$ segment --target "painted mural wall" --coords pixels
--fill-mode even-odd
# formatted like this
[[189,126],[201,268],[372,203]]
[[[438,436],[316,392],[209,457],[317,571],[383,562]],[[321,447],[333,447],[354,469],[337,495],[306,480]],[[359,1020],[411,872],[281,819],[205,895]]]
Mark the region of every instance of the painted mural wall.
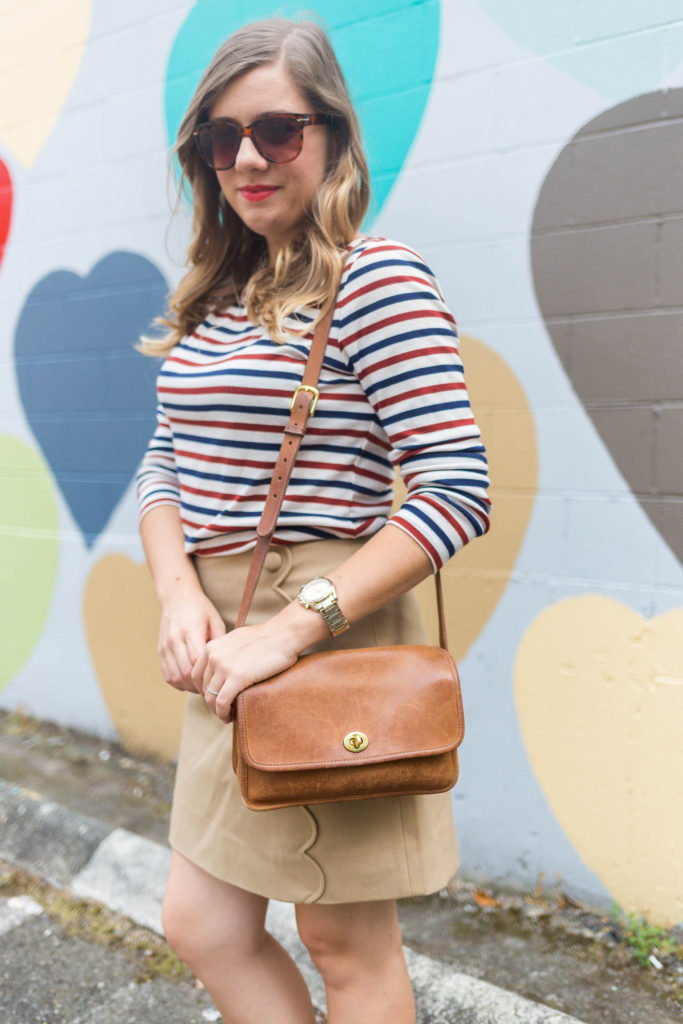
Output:
[[[450,627],[463,677],[467,731],[453,803],[466,875],[530,886],[540,873],[575,896],[608,906],[614,900],[667,925],[683,919],[683,90],[683,15],[675,0],[633,0],[618,4],[535,0],[318,0],[310,5],[329,26],[363,121],[376,198],[365,229],[410,243],[429,261],[460,324],[464,362],[491,461],[495,520],[491,533],[456,556],[445,574]],[[153,426],[155,365],[132,348],[181,275],[188,217],[182,212],[168,229],[173,188],[168,186],[167,147],[201,70],[226,34],[255,17],[298,12],[300,4],[248,0],[13,0],[0,8],[0,346],[0,681],[2,706],[89,730],[170,759],[176,752],[184,698],[164,686],[155,659],[156,604],[137,536],[132,477]],[[422,586],[423,612],[432,621],[431,588]]]

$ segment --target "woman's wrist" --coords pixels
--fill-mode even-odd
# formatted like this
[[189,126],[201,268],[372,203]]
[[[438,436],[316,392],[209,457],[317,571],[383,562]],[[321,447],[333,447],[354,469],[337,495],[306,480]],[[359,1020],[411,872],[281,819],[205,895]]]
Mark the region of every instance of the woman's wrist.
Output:
[[192,566],[178,570],[175,574],[161,580],[156,586],[157,597],[162,608],[174,601],[180,596],[191,596],[203,592],[197,574]]
[[271,625],[277,627],[281,626],[286,631],[298,655],[314,644],[319,643],[330,637],[330,633],[320,614],[314,610],[304,608],[296,599],[288,605],[271,620]]

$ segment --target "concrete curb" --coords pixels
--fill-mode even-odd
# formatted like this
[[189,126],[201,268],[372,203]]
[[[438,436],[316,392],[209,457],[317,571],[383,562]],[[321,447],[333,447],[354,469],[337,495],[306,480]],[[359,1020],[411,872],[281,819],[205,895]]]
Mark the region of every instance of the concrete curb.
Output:
[[[82,897],[91,898],[161,934],[161,903],[170,854],[168,848],[122,829],[111,829],[99,822],[0,780],[0,857]],[[467,975],[456,972],[450,966],[406,949],[406,956],[415,991],[419,1024],[583,1024],[577,1019]],[[290,953],[302,971],[317,1005],[325,1006],[324,990],[319,976],[298,937],[292,905],[272,901],[267,916],[267,928]]]

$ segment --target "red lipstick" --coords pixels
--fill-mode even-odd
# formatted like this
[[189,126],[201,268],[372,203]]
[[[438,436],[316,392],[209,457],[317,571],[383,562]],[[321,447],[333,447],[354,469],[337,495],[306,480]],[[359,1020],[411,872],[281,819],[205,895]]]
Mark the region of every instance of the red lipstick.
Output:
[[251,186],[242,186],[239,190],[242,196],[249,202],[260,202],[265,200],[274,194],[278,190],[279,186],[257,185]]

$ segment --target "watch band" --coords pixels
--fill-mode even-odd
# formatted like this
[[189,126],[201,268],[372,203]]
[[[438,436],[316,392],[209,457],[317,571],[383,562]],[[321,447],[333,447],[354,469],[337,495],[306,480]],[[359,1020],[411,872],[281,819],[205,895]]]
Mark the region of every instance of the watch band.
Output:
[[340,608],[335,598],[331,598],[324,604],[317,605],[317,607],[332,635],[336,636],[348,629],[350,625]]
[[[335,586],[327,577],[315,577],[300,588],[297,598],[303,607],[320,613],[324,620],[331,634],[335,636],[345,631],[350,625],[339,606]],[[323,594],[319,597],[315,597],[315,589],[317,584],[319,590],[321,583],[323,587]],[[309,592],[313,587],[313,593]]]

